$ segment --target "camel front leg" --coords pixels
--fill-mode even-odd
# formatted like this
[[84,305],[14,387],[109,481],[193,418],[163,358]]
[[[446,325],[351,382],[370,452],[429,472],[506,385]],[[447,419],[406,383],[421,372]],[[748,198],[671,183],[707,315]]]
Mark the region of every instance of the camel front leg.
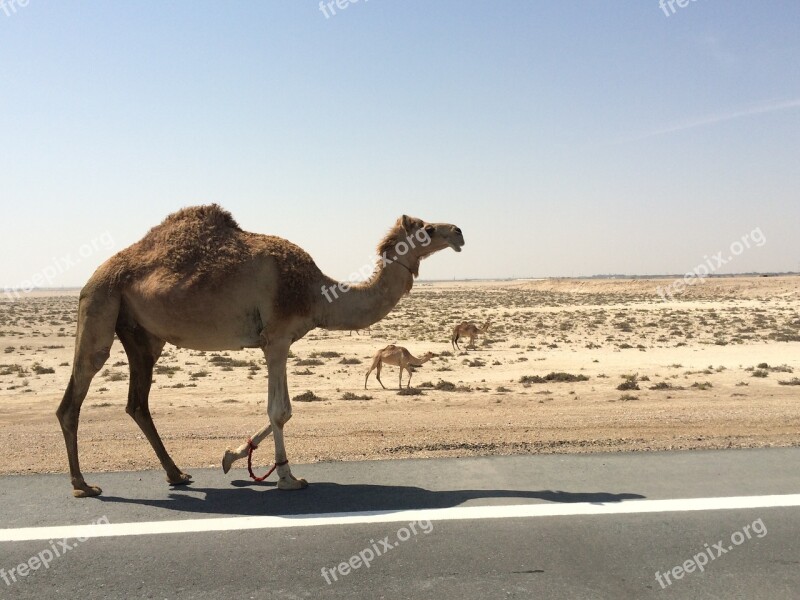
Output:
[[267,438],[272,431],[272,425],[268,424],[255,434],[244,444],[235,449],[228,447],[225,452],[222,461],[222,466],[224,473],[228,473],[234,462],[247,456],[249,452],[250,444],[254,444],[255,446],[259,446],[263,440]]
[[308,483],[305,479],[297,479],[291,472],[285,448],[283,430],[285,424],[291,417],[291,404],[288,390],[286,370],[286,363],[288,355],[288,345],[284,348],[270,347],[267,353],[269,379],[268,390],[268,406],[267,410],[273,433],[275,444],[275,461],[279,478],[278,488],[284,490],[293,490],[307,487]]
[[382,382],[380,378],[381,371],[382,367],[382,363],[379,363],[376,369],[376,378],[384,390],[385,389],[387,388],[385,386]]

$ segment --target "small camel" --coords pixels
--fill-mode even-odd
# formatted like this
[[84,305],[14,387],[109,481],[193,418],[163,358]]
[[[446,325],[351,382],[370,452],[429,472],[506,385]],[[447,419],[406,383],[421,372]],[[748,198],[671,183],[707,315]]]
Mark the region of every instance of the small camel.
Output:
[[[359,330],[351,330],[349,333],[349,337],[352,337],[353,331],[355,331],[356,335],[359,336],[361,335]],[[367,327],[365,330],[370,336],[372,335],[371,332],[371,327]]]
[[[267,425],[236,450],[225,450],[222,469],[227,473],[234,461],[247,455],[251,443],[257,445],[271,433],[274,437],[279,490],[293,490],[308,486],[305,480],[294,477],[288,464],[283,429],[292,414],[286,370],[290,345],[313,329],[362,330],[386,316],[411,289],[422,259],[448,247],[459,253],[465,242],[461,230],[452,224],[426,222],[403,214],[378,245],[379,260],[370,279],[358,284],[340,283],[323,274],[306,251],[282,238],[243,231],[227,211],[215,204],[186,208],[173,213],[134,244],[111,257],[95,271],[80,293],[74,360],[70,380],[56,413],[64,436],[74,497],[98,496],[102,489],[86,482],[79,466],[78,433],[80,410],[92,380],[107,361],[116,332],[128,357],[130,375],[127,411],[147,437],[166,473],[170,485],[189,484],[192,478],[176,466],[158,434],[148,406],[154,366],[167,342],[182,348],[212,351],[260,348],[265,355],[268,372]],[[332,299],[329,292],[336,288],[340,291]]]
[[466,348],[475,348],[475,339],[478,335],[483,334],[487,331],[491,323],[491,319],[488,319],[483,326],[479,327],[473,322],[469,322],[465,321],[455,326],[451,339],[451,344],[454,350],[458,349],[460,352],[461,348],[458,346],[458,342],[461,337],[469,337],[470,341]]
[[380,378],[381,369],[383,364],[399,366],[399,389],[402,389],[402,376],[404,368],[408,372],[409,376],[407,386],[410,389],[410,382],[413,371],[411,367],[419,367],[436,356],[435,354],[428,352],[421,358],[416,358],[404,347],[391,344],[380,350],[375,354],[372,364],[365,377],[365,389],[367,389],[367,380],[372,371],[376,369],[376,378],[383,388],[386,389]]

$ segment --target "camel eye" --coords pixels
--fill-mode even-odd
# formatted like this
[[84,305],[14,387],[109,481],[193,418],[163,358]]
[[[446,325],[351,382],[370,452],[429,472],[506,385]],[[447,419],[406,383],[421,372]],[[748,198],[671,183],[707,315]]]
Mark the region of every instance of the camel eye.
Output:
[[435,232],[435,228],[431,225],[427,225],[425,228],[425,232],[430,236],[432,236]]

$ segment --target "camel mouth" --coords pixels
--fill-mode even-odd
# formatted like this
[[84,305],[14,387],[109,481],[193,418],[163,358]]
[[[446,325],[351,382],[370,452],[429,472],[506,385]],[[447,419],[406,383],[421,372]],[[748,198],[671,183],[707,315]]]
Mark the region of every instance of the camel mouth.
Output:
[[464,244],[464,242],[450,242],[450,247],[456,252],[461,252],[461,250]]

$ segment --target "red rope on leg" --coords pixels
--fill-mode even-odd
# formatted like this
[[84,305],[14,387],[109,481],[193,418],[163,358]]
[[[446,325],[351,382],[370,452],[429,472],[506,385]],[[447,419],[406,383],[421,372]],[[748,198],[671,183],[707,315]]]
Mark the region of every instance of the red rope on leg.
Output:
[[271,475],[278,466],[282,466],[288,464],[288,459],[279,463],[275,463],[264,476],[258,477],[255,475],[252,469],[252,455],[254,450],[259,447],[253,442],[251,438],[248,438],[247,442],[248,446],[248,470],[249,474],[254,481],[259,482],[263,481]]

